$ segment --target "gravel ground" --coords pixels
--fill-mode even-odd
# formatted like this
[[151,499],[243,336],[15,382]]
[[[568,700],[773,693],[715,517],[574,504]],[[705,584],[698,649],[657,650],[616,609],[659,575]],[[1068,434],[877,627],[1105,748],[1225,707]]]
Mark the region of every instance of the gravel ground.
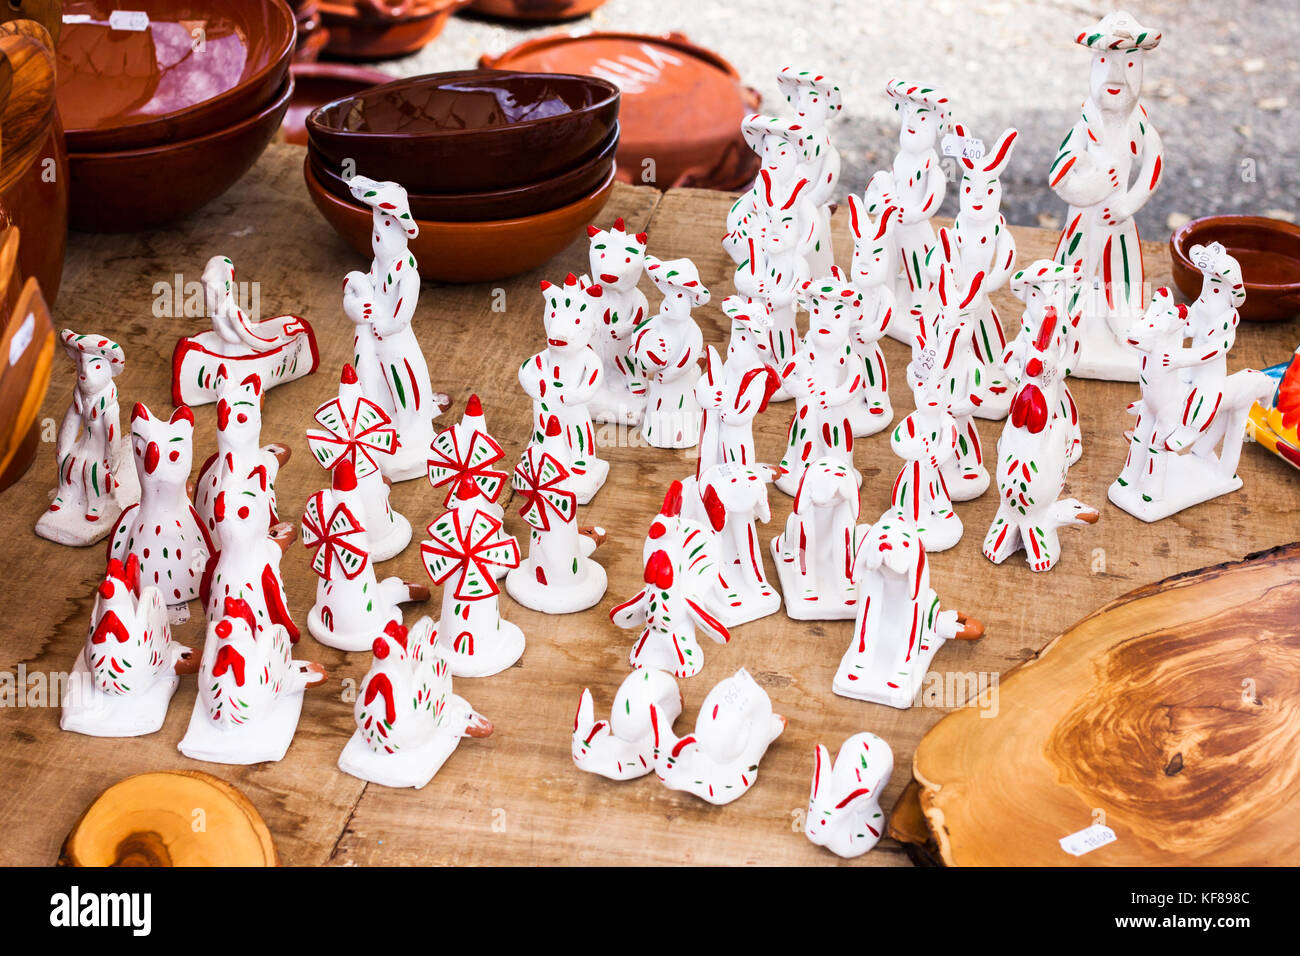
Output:
[[[1047,169],[1086,92],[1090,56],[1070,39],[1112,8],[1104,4],[1009,0],[1003,2],[820,0],[611,0],[588,18],[569,24],[525,28],[463,16],[452,19],[443,34],[416,56],[382,65],[389,73],[412,74],[468,67],[484,52],[500,52],[529,37],[561,30],[604,29],[662,33],[674,29],[732,61],[773,112],[788,113],[772,77],[786,64],[818,70],[838,79],[846,106],[832,133],[844,159],[841,190],[862,190],[872,172],[889,163],[896,145],[894,116],[881,91],[889,76],[912,78],[948,92],[958,118],[988,143],[1010,124],[1022,131],[1005,183],[1004,213],[1012,223],[1058,226],[1065,207],[1046,187]],[[1186,2],[1128,2],[1127,7],[1143,24],[1163,31],[1164,41],[1147,59],[1143,103],[1164,141],[1165,179],[1138,219],[1143,234],[1154,239],[1189,217],[1236,211],[1296,219],[1300,161],[1291,143],[1300,99],[1300,8],[1288,0],[1193,0]],[[957,195],[950,189],[943,212],[955,213]]]

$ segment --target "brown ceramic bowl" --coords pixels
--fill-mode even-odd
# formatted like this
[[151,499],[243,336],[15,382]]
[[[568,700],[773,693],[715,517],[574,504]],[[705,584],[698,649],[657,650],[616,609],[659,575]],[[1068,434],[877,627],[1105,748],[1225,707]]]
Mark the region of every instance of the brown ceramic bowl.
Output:
[[[64,8],[65,20],[58,46],[58,98],[70,152],[81,153],[139,149],[186,140],[232,126],[264,108],[282,89],[295,45],[295,19],[285,0],[68,0]],[[113,11],[138,11],[148,14],[149,28],[142,31],[109,29],[108,22]],[[204,53],[196,53],[193,30],[203,25]],[[92,22],[67,22],[68,16],[90,16]]]
[[588,15],[604,4],[607,0],[473,0],[471,9],[474,13],[509,21],[554,22],[574,19]]
[[271,103],[255,114],[227,128],[182,142],[142,150],[106,153],[70,153],[71,206],[70,223],[73,229],[96,232],[128,232],[151,228],[189,214],[221,195],[251,168],[279,128],[293,95],[292,75]]
[[614,84],[594,77],[468,70],[403,79],[321,107],[306,119],[311,140],[327,163],[338,169],[349,159],[370,178],[395,181],[417,193],[438,194],[492,191],[526,185],[557,176],[591,158],[607,140],[619,118],[620,93]]
[[[511,219],[534,215],[569,204],[593,192],[610,175],[618,143],[618,126],[596,156],[560,176],[524,186],[493,192],[435,195],[407,192],[411,213],[418,219],[445,222],[480,222],[490,220]],[[345,180],[325,163],[313,147],[309,147],[309,156],[315,176],[332,194],[349,201],[352,197]],[[368,175],[363,168],[356,171]]]
[[321,0],[320,9],[322,23],[329,36],[322,53],[331,58],[361,61],[373,61],[403,57],[419,51],[441,33],[450,16],[472,0],[421,0],[402,4],[392,13],[378,11],[384,7],[376,0],[370,3]]
[[292,59],[294,63],[310,63],[316,61],[328,40],[328,31],[323,27],[319,10],[315,4],[314,0],[310,0],[303,12],[295,12],[297,35]]
[[1245,215],[1220,215],[1193,220],[1178,228],[1170,238],[1170,249],[1175,283],[1186,296],[1193,299],[1199,295],[1203,277],[1189,257],[1192,246],[1219,242],[1239,262],[1247,297],[1239,311],[1241,318],[1254,321],[1274,321],[1288,319],[1300,313],[1300,226],[1279,220]]
[[[572,204],[534,216],[476,223],[449,223],[417,220],[420,234],[409,243],[424,279],[450,283],[468,283],[495,280],[532,270],[568,247],[598,215],[614,189],[614,169],[597,189]],[[371,258],[372,210],[332,195],[314,176],[309,159],[304,161],[304,173],[308,190],[320,213],[342,238],[368,262]]]
[[294,79],[294,94],[282,126],[282,135],[286,142],[305,146],[310,142],[305,124],[306,116],[324,104],[343,97],[349,96],[376,85],[392,82],[392,76],[373,69],[348,64],[332,63],[296,62],[291,69]]
[[529,40],[500,55],[480,57],[480,67],[613,77],[624,87],[620,111],[621,141],[618,157],[621,178],[626,182],[649,183],[664,189],[680,184],[728,189],[754,166],[745,156],[750,153],[739,130],[742,118],[756,108],[760,97],[744,86],[736,69],[719,55],[693,44],[681,34],[653,35],[595,31],[552,34]]

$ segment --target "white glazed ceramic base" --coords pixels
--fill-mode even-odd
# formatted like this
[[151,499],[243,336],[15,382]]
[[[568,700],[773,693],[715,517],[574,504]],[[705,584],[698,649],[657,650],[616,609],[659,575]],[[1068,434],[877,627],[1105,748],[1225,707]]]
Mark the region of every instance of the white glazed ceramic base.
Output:
[[[308,614],[307,622],[308,632],[320,644],[347,652],[369,651],[376,637],[380,636],[383,630],[383,624],[377,628],[371,627],[355,631],[341,630],[337,627],[332,631],[325,626],[317,607],[313,607]],[[395,618],[400,623],[402,619],[402,614],[399,608]]]
[[1014,396],[1014,391],[1006,381],[999,378],[995,380],[1007,386],[1007,390],[998,395],[988,394],[984,401],[973,413],[975,418],[993,421],[1000,421],[1005,419],[1009,413],[1011,402]]
[[593,457],[588,459],[586,473],[580,476],[574,474],[569,481],[569,487],[576,495],[578,504],[588,504],[606,481],[609,471],[609,464],[606,460]]
[[[1122,382],[1139,382],[1140,356],[1136,349],[1116,341],[1106,328],[1101,334],[1083,336],[1077,363],[1069,374],[1074,377]],[[1097,321],[1104,323],[1104,318],[1098,317]]]
[[1165,482],[1166,496],[1147,502],[1135,485],[1123,486],[1116,481],[1109,486],[1108,495],[1110,501],[1133,516],[1147,522],[1154,522],[1186,509],[1240,489],[1243,483],[1237,475],[1226,478],[1217,473],[1215,463],[1190,454],[1185,454],[1175,457],[1170,453]]
[[526,560],[520,567],[510,570],[506,578],[506,590],[517,603],[534,610],[549,614],[566,614],[585,610],[599,603],[607,588],[607,577],[605,569],[592,559],[583,557],[580,566],[585,568],[585,576],[581,583],[574,585],[567,582],[562,587],[556,584],[544,586],[538,583],[531,560]]
[[[521,630],[511,622],[501,619],[497,631],[489,635],[475,635],[476,653],[471,655],[455,651],[449,641],[440,643],[440,648],[448,660],[451,673],[454,677],[485,677],[494,675],[512,666],[521,658],[525,648],[525,637]],[[436,628],[431,640],[439,640]]]
[[181,680],[177,675],[162,676],[149,690],[139,694],[124,696],[106,694],[96,686],[86,663],[84,653],[79,653],[61,699],[60,727],[65,731],[100,737],[131,737],[156,733],[164,723],[170,701]]
[[645,407],[645,397],[640,395],[638,403],[636,396],[628,395],[624,397],[615,398],[602,391],[588,403],[588,410],[594,423],[617,424],[632,426],[638,426],[643,422]]
[[[453,734],[437,733],[424,745],[416,750],[393,753],[379,753],[371,749],[362,738],[360,731],[355,731],[339,757],[338,765],[341,770],[358,778],[393,788],[422,788],[427,785],[458,746],[461,738]],[[471,709],[466,701],[454,694],[447,699],[446,707]]]
[[277,698],[273,709],[265,718],[250,724],[222,727],[214,724],[209,718],[201,700],[196,698],[187,732],[178,747],[181,753],[193,759],[220,764],[245,765],[282,760],[290,745],[298,723],[303,701],[303,690],[292,693],[284,693]]
[[942,519],[931,515],[926,517],[918,526],[918,535],[927,553],[935,553],[951,549],[960,541],[965,527],[955,512],[948,512]]
[[[732,591],[724,591],[719,585],[718,598],[714,605],[716,612],[715,617],[724,627],[731,628],[755,621],[778,612],[782,606],[782,596],[769,584],[769,593],[765,595],[754,592],[747,581],[745,588],[737,588]],[[732,575],[738,574],[738,564],[733,566]]]
[[[961,469],[952,458],[943,468],[943,474],[952,502],[964,502],[977,499],[990,487],[990,475],[986,468],[972,469],[968,471]],[[953,465],[949,469],[948,464]]]
[[83,514],[74,513],[68,509],[52,512],[47,510],[35,524],[35,533],[41,537],[59,544],[77,547],[89,546],[100,541],[113,531],[124,507],[116,502],[94,522],[87,522]]
[[[832,689],[835,694],[848,698],[887,705],[899,709],[910,708],[937,652],[946,642],[936,636],[931,636],[930,650],[918,650],[910,675],[889,675],[892,682],[899,684],[897,688],[889,688],[884,681],[870,679],[872,675],[865,671],[856,671],[847,664],[850,654],[846,653],[840,664],[832,684]],[[850,672],[859,675],[857,680],[848,680]]]
[[399,452],[390,459],[381,463],[381,473],[393,483],[427,477],[428,465],[427,460],[419,455],[403,455]]
[[[787,616],[795,620],[850,620],[856,617],[856,589],[849,584],[848,593],[851,601],[830,603],[820,598],[814,600],[798,597],[804,588],[794,560],[787,561],[783,558],[780,545],[781,539],[779,534],[771,540],[771,550],[782,592]],[[865,526],[860,526],[858,532],[859,536]]]
[[370,558],[372,562],[378,562],[390,559],[401,553],[411,541],[412,535],[412,530],[408,519],[394,510],[393,521],[389,524],[387,533],[380,539],[369,538]]

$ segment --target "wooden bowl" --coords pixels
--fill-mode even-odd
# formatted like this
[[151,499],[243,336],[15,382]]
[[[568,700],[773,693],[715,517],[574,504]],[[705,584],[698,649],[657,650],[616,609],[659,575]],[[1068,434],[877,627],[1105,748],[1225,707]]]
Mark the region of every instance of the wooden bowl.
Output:
[[1300,226],[1279,220],[1245,215],[1219,215],[1193,220],[1179,227],[1171,236],[1170,247],[1175,284],[1187,297],[1194,299],[1199,295],[1203,277],[1188,256],[1193,245],[1206,245],[1218,241],[1237,260],[1241,268],[1246,298],[1239,311],[1241,318],[1253,321],[1274,321],[1288,319],[1300,313]]
[[291,75],[269,105],[239,123],[194,139],[141,150],[104,153],[70,153],[71,204],[70,223],[73,229],[95,232],[129,232],[151,228],[192,213],[229,189],[257,160],[279,127],[291,101],[294,84]]
[[383,7],[380,3],[336,2],[321,0],[320,7],[321,21],[329,36],[322,53],[328,57],[348,60],[371,61],[399,58],[418,52],[440,33],[453,13],[468,4],[472,0],[430,0],[402,4],[393,14],[377,12]]
[[307,115],[326,103],[352,95],[373,86],[391,82],[393,76],[367,67],[336,63],[296,62],[291,69],[294,79],[294,93],[281,128],[284,141],[298,145],[308,145],[309,139],[305,123]]
[[[295,46],[295,19],[285,0],[67,0],[62,34],[58,43],[58,97],[70,153],[134,150],[186,140],[227,128],[264,108],[282,89]],[[148,15],[147,30],[110,30],[108,22],[113,11],[137,11]],[[91,17],[90,22],[66,22],[68,16]],[[202,55],[194,48],[200,39],[205,46]],[[204,32],[197,38],[192,31],[201,27]]]
[[604,4],[607,0],[473,0],[471,10],[475,13],[503,20],[537,22],[555,22],[575,19],[586,16]]
[[[617,126],[597,155],[575,168],[549,180],[499,191],[442,195],[407,192],[411,213],[418,219],[445,222],[478,222],[530,216],[570,204],[591,193],[605,181],[613,167],[618,141]],[[309,156],[315,176],[331,193],[348,201],[352,199],[346,180],[328,166],[313,147],[309,147]],[[358,168],[357,173],[369,175],[364,169]]]
[[325,161],[338,169],[348,160],[373,179],[395,181],[417,193],[444,194],[491,191],[523,186],[560,175],[593,156],[607,140],[619,117],[620,90],[611,82],[585,76],[466,70],[403,79],[324,106],[306,118],[309,135]]
[[[613,190],[615,169],[595,191],[570,205],[533,216],[507,220],[472,223],[449,223],[417,220],[420,234],[409,243],[424,279],[450,283],[468,283],[495,280],[526,272],[546,262],[584,234],[584,228],[597,217]],[[367,261],[371,259],[372,210],[332,195],[314,176],[309,159],[304,161],[304,175],[309,193],[319,211],[340,236]]]

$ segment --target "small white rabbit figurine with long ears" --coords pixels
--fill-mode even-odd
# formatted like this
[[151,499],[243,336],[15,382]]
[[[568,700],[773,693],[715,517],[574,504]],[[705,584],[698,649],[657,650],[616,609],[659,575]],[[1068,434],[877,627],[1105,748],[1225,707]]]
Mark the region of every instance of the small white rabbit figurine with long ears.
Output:
[[640,668],[627,675],[617,691],[608,720],[595,720],[592,693],[584,687],[575,719],[571,745],[574,762],[579,769],[617,780],[628,780],[643,776],[654,770],[655,733],[651,717],[652,710],[670,726],[682,711],[682,696],[674,677],[665,671],[652,668]]
[[864,732],[849,737],[840,748],[838,756],[833,763],[828,749],[820,744],[816,747],[813,779],[804,832],[810,841],[844,858],[857,858],[874,847],[883,834],[887,820],[879,803],[893,771],[894,756],[887,742],[874,734]]

